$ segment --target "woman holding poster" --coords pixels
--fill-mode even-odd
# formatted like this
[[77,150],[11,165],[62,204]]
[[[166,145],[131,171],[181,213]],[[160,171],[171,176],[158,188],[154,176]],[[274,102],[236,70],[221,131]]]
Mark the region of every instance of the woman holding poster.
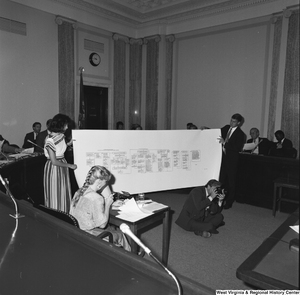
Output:
[[44,191],[45,205],[50,208],[68,212],[70,207],[71,197],[72,195],[68,169],[76,169],[78,165],[67,163],[64,157],[64,154],[67,148],[67,144],[65,140],[64,132],[67,130],[70,119],[67,115],[59,114],[52,119],[48,128],[49,134],[46,138],[44,149],[44,152],[47,159],[44,170]]

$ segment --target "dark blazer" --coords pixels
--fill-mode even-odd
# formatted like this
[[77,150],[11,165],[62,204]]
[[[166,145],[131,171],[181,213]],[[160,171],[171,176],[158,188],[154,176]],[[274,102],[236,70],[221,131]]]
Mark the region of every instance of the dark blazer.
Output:
[[294,153],[295,149],[293,147],[292,141],[286,138],[285,138],[283,142],[282,143],[282,148],[277,149],[278,142],[275,143],[275,142],[272,143],[272,147],[270,150],[269,154],[270,156],[281,157],[287,157],[292,158],[295,152]]
[[193,189],[190,193],[186,201],[178,218],[175,222],[177,225],[186,230],[194,230],[190,227],[189,222],[193,219],[199,221],[203,221],[205,217],[205,212],[207,207],[211,207],[209,209],[212,214],[214,214],[221,211],[221,209],[216,202],[211,202],[206,196],[206,190],[204,186],[202,186]]
[[282,144],[282,148],[287,149],[293,148],[293,146],[292,141],[286,138],[285,138]]
[[43,149],[40,148],[44,148],[44,146],[45,140],[48,134],[48,133],[47,129],[43,131],[38,134],[36,140],[36,144],[40,147],[35,147],[35,151],[38,152],[43,152]]
[[[259,137],[258,139],[260,143],[259,144],[257,148],[258,148],[258,154],[264,155],[268,155],[269,153],[269,151],[271,147],[271,143],[267,138],[263,138]],[[251,139],[247,140],[247,143],[252,143],[253,141],[252,137]],[[251,153],[253,151],[244,151],[247,152]]]
[[31,148],[35,146],[33,145],[26,140],[29,140],[35,143],[34,134],[34,132],[29,132],[31,133],[27,133],[24,139],[24,142],[22,147],[25,148]]
[[[231,160],[238,160],[239,152],[241,152],[243,148],[246,139],[246,135],[245,134],[240,128],[241,127],[237,127],[233,133],[231,135],[227,143],[225,143],[224,147],[226,151],[226,157]],[[230,125],[227,125],[221,128],[221,135],[224,140],[230,128]]]

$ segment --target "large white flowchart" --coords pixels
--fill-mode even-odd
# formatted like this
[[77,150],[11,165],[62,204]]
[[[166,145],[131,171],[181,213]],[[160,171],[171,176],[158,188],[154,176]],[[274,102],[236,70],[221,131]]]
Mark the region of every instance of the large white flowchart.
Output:
[[220,135],[220,129],[213,129],[209,130],[174,130],[162,131],[132,130],[128,131],[110,130],[73,130],[74,162],[79,167],[75,171],[76,178],[79,186],[83,184],[88,171],[92,166],[96,165],[105,166],[113,175],[113,181],[112,186],[114,191],[126,191],[132,194],[136,193],[165,190],[196,186],[205,184],[208,180],[213,178],[218,179],[220,169],[221,157],[221,146],[217,139]]

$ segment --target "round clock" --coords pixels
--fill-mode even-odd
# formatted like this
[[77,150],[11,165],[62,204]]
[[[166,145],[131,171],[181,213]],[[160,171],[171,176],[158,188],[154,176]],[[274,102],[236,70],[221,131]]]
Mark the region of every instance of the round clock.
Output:
[[95,53],[91,53],[89,57],[89,61],[91,65],[96,67],[97,66],[100,64],[101,60],[101,59],[100,55],[94,52]]

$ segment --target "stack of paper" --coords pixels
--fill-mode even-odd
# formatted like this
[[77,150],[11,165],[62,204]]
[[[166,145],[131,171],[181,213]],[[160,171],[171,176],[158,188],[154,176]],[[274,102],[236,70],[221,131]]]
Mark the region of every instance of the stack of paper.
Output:
[[119,207],[119,213],[116,217],[129,221],[133,221],[132,222],[139,220],[148,216],[152,214],[153,213],[146,213],[142,211],[141,210],[138,206],[134,198],[132,198],[129,200],[123,205]]
[[154,202],[151,202],[151,200],[147,200],[143,201],[138,204],[137,203],[133,198],[130,199],[123,203],[123,205],[118,208],[119,212],[119,213],[116,217],[129,221],[133,222],[139,220],[148,216],[152,214],[156,211],[163,208],[166,208],[167,206]]

